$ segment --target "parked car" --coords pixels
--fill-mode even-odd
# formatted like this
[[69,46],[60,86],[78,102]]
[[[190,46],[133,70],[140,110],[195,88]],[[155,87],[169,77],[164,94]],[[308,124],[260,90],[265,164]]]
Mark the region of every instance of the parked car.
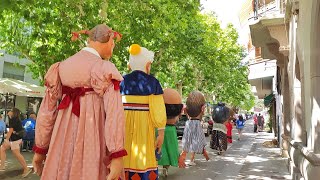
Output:
[[180,118],[178,122],[176,124],[177,136],[183,136],[185,126],[186,122],[188,119],[187,115],[183,114]]
[[214,123],[212,119],[211,115],[205,115],[203,118],[204,121],[208,123],[208,127],[207,130],[209,136],[212,132],[213,124]]

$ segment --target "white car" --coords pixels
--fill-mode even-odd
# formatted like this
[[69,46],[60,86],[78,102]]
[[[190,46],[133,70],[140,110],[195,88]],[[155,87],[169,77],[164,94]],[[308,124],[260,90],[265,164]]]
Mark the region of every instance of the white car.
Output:
[[206,137],[209,136],[208,130],[208,126],[209,126],[208,122],[202,121],[201,120],[201,125],[204,133]]

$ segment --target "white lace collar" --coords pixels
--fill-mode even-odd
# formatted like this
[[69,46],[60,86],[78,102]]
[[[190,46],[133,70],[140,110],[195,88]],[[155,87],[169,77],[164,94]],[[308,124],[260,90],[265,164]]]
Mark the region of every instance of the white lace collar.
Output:
[[97,51],[93,48],[89,47],[83,47],[85,48],[81,49],[89,52],[101,58],[101,57]]

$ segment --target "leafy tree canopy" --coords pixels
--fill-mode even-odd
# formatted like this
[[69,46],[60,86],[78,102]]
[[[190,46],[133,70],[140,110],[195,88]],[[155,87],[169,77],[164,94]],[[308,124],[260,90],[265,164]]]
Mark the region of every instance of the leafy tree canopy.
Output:
[[243,57],[243,50],[237,42],[238,34],[231,24],[226,28],[222,29],[214,14],[204,14],[200,13],[201,6],[199,0],[139,0],[135,1],[129,0],[79,0],[75,1],[67,0],[2,0],[0,11],[0,48],[5,50],[9,53],[17,53],[33,62],[30,66],[35,78],[43,79],[45,73],[52,63],[63,60],[77,52],[81,47],[85,46],[86,37],[80,42],[70,42],[71,32],[94,27],[96,24],[105,23],[123,34],[123,39],[116,46],[112,60],[122,73],[127,73],[128,51],[128,46],[134,42],[156,52],[155,60],[152,66],[152,72],[160,81],[164,87],[171,87],[179,89],[185,96],[191,91],[197,89],[206,94],[208,101],[213,101],[210,97],[215,96],[215,101],[223,101],[244,109],[250,109],[254,104],[254,98],[247,80],[248,74],[247,67],[239,63]]

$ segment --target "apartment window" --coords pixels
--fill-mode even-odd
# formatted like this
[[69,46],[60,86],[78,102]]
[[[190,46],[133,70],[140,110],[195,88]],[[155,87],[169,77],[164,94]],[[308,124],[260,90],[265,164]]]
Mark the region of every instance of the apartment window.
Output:
[[23,82],[24,78],[25,70],[25,66],[20,65],[11,63],[9,62],[4,62],[3,77],[4,78],[8,78],[22,80]]

